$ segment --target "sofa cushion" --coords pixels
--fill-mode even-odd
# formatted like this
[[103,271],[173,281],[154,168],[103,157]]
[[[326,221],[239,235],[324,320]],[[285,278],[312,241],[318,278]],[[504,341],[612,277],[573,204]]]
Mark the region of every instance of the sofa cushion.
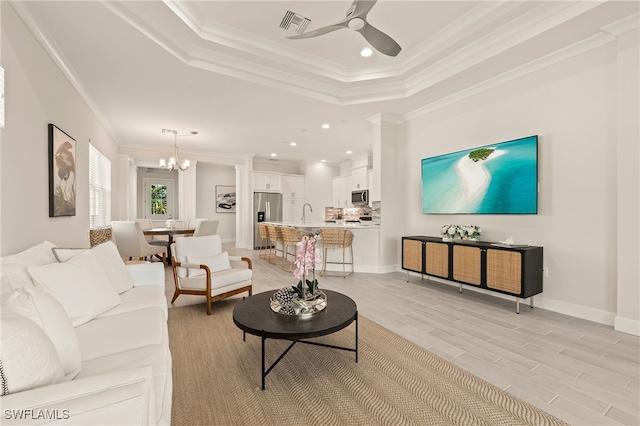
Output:
[[171,415],[172,397],[172,357],[167,344],[151,345],[91,360],[84,362],[82,370],[77,378],[90,377],[114,371],[124,371],[150,365],[153,373],[154,387],[156,398],[157,416],[160,424],[169,424]]
[[85,323],[100,314],[117,305],[120,301],[120,297],[114,288],[100,263],[96,254],[92,251],[88,250],[64,263],[55,263],[39,266],[30,266],[28,270],[36,284],[41,287],[59,301],[64,308],[75,327]]
[[[194,256],[186,256],[187,263],[201,265],[206,265],[212,273],[231,269],[231,265],[229,259],[228,252],[224,252],[204,257]],[[188,277],[190,278],[202,275],[206,275],[206,272],[202,269],[188,268]]]
[[164,287],[160,287],[155,285],[148,285],[144,286],[139,286],[120,294],[121,302],[111,309],[99,315],[98,318],[120,314],[150,307],[159,308],[163,311],[166,320],[168,317],[168,310],[166,297]]
[[59,357],[51,340],[39,326],[29,319],[13,312],[7,312],[3,311],[0,316],[0,383],[2,396],[26,390],[50,385],[59,382],[63,376],[63,370]]
[[65,380],[72,380],[80,370],[81,366],[80,347],[76,333],[70,320],[61,304],[50,295],[41,290],[34,288],[26,287],[12,291],[2,302],[2,310],[17,313],[31,320],[41,328],[52,341],[59,357],[65,376]]
[[0,268],[2,275],[5,275],[13,289],[34,285],[28,271],[28,267],[48,264],[57,262],[51,250],[55,245],[50,242],[46,241],[22,252],[12,255],[3,257],[0,263]]
[[[235,284],[242,284],[235,287],[236,288],[251,284],[252,274],[252,269],[230,269],[212,274],[211,279],[211,291]],[[190,278],[185,278],[180,280],[180,287],[183,289],[189,289],[202,290],[206,288],[206,279],[203,275],[198,277]]]
[[120,294],[133,288],[133,282],[125,264],[115,244],[111,241],[107,241],[92,248],[91,250],[98,255],[99,259],[116,291]]
[[76,328],[79,340],[83,365],[80,376],[87,361],[151,345],[162,344],[168,345],[168,329],[165,315],[161,308],[145,308],[116,315],[97,318]]

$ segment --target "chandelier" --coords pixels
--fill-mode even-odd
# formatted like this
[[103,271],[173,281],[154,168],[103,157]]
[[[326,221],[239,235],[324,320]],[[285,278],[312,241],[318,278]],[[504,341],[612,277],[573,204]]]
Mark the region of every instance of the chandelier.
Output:
[[160,167],[168,169],[170,171],[177,169],[179,169],[183,171],[187,170],[190,166],[189,160],[185,160],[181,163],[179,156],[177,144],[177,136],[191,136],[199,134],[197,131],[191,131],[190,134],[178,135],[177,130],[167,129],[162,129],[162,133],[169,133],[174,135],[174,141],[173,156],[170,157],[168,162],[164,159],[160,159]]

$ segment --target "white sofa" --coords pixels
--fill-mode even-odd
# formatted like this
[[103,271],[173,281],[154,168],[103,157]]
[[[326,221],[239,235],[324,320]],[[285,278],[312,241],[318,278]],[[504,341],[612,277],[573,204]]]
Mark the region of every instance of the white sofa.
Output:
[[112,241],[89,249],[59,249],[47,241],[24,251],[1,259],[2,294],[0,358],[1,404],[0,424],[89,424],[117,425],[170,424],[172,395],[172,360],[168,344],[167,311],[164,269],[162,263],[145,263],[125,265]]

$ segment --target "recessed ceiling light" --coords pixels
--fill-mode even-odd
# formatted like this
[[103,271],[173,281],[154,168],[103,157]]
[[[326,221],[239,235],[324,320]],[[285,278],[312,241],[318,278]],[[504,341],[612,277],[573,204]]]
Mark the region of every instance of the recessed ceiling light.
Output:
[[275,157],[278,155],[275,153],[271,153],[270,155],[271,157]]
[[368,48],[365,48],[360,52],[361,56],[365,57],[369,57],[371,56],[373,52],[372,49]]
[[331,127],[330,124],[326,123],[325,123],[320,126],[324,129],[329,129]]
[[349,150],[345,152],[348,154],[352,154],[352,152],[353,151]]
[[290,144],[288,145],[293,146],[297,146],[297,143],[295,142],[290,142]]
[[324,159],[322,159],[321,162],[323,162],[323,163],[327,161]]

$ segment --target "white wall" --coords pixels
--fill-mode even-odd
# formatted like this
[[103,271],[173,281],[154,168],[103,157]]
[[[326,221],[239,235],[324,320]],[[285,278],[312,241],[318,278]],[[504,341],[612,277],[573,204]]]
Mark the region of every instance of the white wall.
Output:
[[[88,189],[88,140],[112,162],[112,168],[118,166],[118,146],[16,14],[9,2],[3,1],[1,5],[1,39],[2,65],[5,69],[5,127],[2,131],[0,183],[2,201],[0,223],[0,255],[15,253],[45,240],[67,247],[88,247],[89,212]],[[53,123],[76,140],[76,216],[53,218],[48,217],[48,123]],[[117,209],[119,200],[114,196],[113,209]],[[112,180],[118,175],[114,171]]]
[[197,166],[196,181],[196,216],[199,218],[205,218],[219,221],[218,232],[224,242],[232,242],[236,240],[236,213],[216,213],[216,185],[236,186],[236,176],[235,167],[208,164],[199,162]]
[[[419,117],[404,124],[405,146],[401,148],[404,179],[407,183],[406,198],[405,235],[439,235],[440,226],[449,223],[480,225],[483,230],[482,240],[497,241],[511,235],[518,242],[544,247],[544,263],[549,269],[549,278],[545,278],[543,295],[537,296],[535,305],[612,325],[617,308],[617,287],[616,264],[617,240],[616,195],[617,181],[616,96],[616,47],[613,43]],[[421,215],[421,182],[420,159],[431,156],[527,136],[539,134],[539,213],[534,215]],[[638,193],[638,176],[628,184]],[[637,232],[633,237],[637,248]]]

